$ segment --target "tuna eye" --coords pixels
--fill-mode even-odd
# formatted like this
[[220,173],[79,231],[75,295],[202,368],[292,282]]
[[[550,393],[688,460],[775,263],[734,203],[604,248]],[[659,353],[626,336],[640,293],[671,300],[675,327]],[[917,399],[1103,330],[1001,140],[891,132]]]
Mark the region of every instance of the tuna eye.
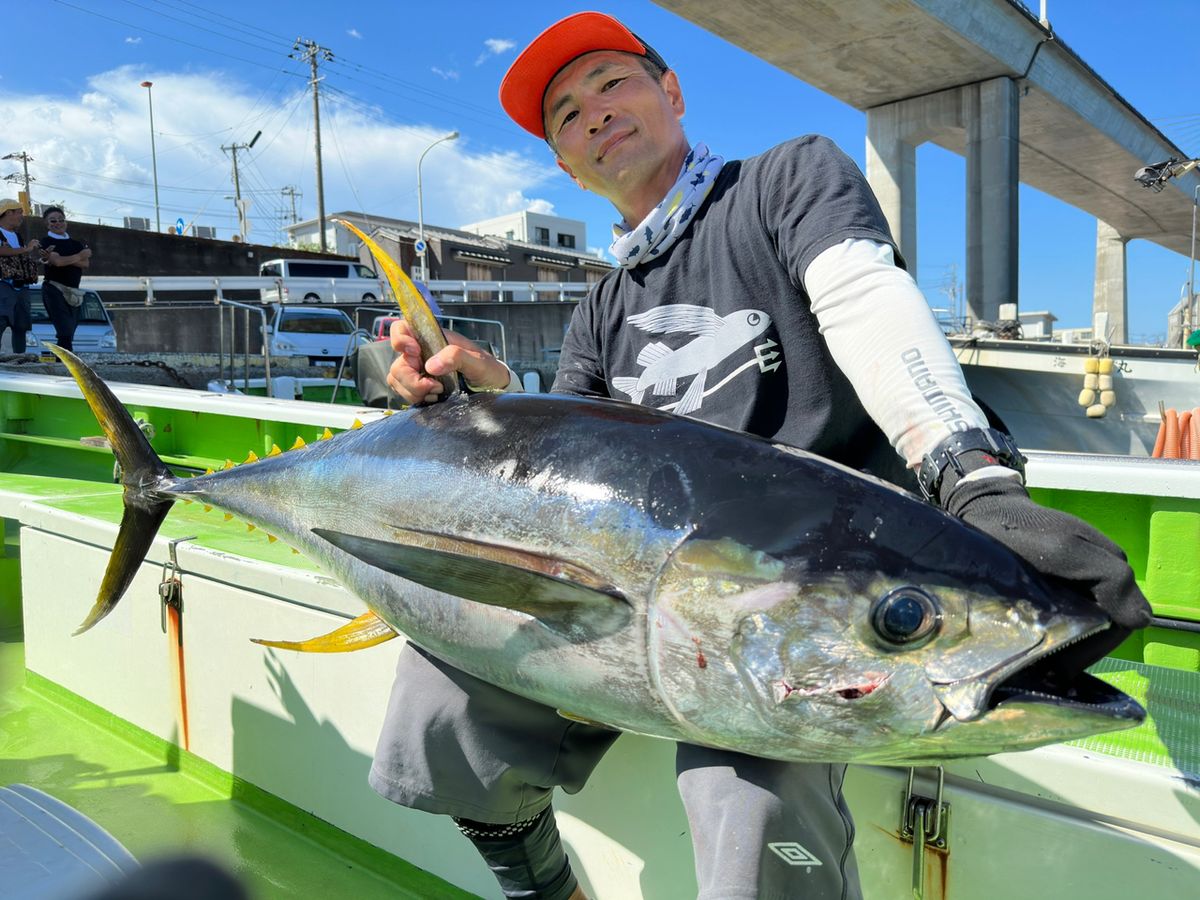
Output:
[[887,644],[906,648],[911,648],[925,642],[936,633],[940,625],[940,611],[935,600],[923,591],[913,587],[901,587],[889,593],[877,601],[871,613],[871,624],[877,635]]

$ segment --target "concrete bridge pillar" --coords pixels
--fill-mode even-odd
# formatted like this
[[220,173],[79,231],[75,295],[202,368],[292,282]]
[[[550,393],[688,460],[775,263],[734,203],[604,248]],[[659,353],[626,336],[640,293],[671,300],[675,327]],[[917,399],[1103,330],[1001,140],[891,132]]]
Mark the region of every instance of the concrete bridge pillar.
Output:
[[1003,77],[962,88],[967,136],[967,267],[966,290],[968,312],[976,319],[994,321],[998,318],[1000,304],[1018,301],[1018,270],[1019,102],[1017,84],[1013,79]]
[[1019,147],[1019,97],[1016,81],[1003,77],[891,103],[867,110],[866,174],[914,278],[917,271],[916,147],[927,140],[966,153],[967,264],[966,290],[969,313],[975,319],[996,321],[1001,303],[1017,302]]
[[1128,310],[1126,252],[1127,239],[1122,236],[1110,225],[1097,219],[1097,233],[1093,313],[1094,320],[1101,313],[1108,313],[1108,335],[1095,335],[1099,339],[1111,338],[1113,343],[1128,343],[1127,318]]
[[909,140],[911,122],[906,120],[903,103],[896,103],[867,111],[866,176],[879,202],[890,229],[911,274],[916,278],[917,266],[916,144]]

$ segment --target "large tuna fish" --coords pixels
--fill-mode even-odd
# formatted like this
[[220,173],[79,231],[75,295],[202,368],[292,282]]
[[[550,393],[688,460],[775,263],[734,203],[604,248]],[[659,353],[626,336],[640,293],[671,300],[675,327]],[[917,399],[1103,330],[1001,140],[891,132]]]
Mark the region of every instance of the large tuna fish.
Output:
[[283,455],[201,477],[174,478],[104,383],[73,355],[56,350],[78,380],[122,463],[127,511],[88,628],[105,615],[122,595],[173,500],[187,498],[217,506],[290,541],[358,595],[378,617],[432,653],[471,674],[582,719],[635,732],[787,760],[913,762],[1020,749],[1137,724],[1145,713],[1134,701],[1080,670],[1097,655],[1087,647],[1110,623],[1090,602],[1054,594],[1004,546],[908,494],[807,453],[689,419],[619,402],[521,394],[460,396],[435,406],[413,409]]

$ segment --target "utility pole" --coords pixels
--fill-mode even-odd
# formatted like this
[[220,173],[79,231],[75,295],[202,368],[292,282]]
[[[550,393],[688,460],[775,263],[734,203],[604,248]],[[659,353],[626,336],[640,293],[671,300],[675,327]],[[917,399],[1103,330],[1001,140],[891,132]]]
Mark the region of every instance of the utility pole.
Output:
[[262,134],[260,129],[248,144],[241,144],[221,145],[222,151],[231,151],[232,157],[233,180],[235,191],[235,206],[237,211],[239,226],[239,232],[242,242],[246,241],[248,231],[245,210],[240,192],[240,184],[237,157],[238,149],[247,150],[252,148]]
[[32,214],[32,203],[30,191],[30,184],[34,179],[28,174],[28,163],[34,160],[24,150],[19,153],[10,153],[1,158],[8,160],[13,159],[22,161],[23,169],[23,176],[15,174],[6,175],[4,180],[10,182],[24,181],[24,205],[28,214]]
[[333,53],[327,48],[321,46],[314,41],[298,38],[289,57],[306,61],[310,64],[315,144],[317,207],[318,215],[319,245],[322,252],[327,252],[326,226],[324,201],[319,109],[319,93],[318,56],[328,62],[333,60]]
[[298,220],[298,216],[297,212],[296,203],[297,196],[302,196],[302,192],[298,191],[294,186],[289,185],[281,189],[281,194],[290,198],[291,206],[291,224],[295,224]]

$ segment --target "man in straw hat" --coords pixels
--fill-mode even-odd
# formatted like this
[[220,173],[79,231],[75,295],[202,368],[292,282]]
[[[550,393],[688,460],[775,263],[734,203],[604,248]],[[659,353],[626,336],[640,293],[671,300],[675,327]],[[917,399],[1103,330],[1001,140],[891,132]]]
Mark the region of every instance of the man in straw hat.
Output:
[[6,199],[0,202],[0,338],[5,329],[12,328],[12,352],[22,354],[26,351],[27,333],[32,324],[30,305],[26,288],[37,281],[37,264],[41,250],[39,241],[33,240],[22,246],[19,230],[24,218],[24,208],[18,201]]

